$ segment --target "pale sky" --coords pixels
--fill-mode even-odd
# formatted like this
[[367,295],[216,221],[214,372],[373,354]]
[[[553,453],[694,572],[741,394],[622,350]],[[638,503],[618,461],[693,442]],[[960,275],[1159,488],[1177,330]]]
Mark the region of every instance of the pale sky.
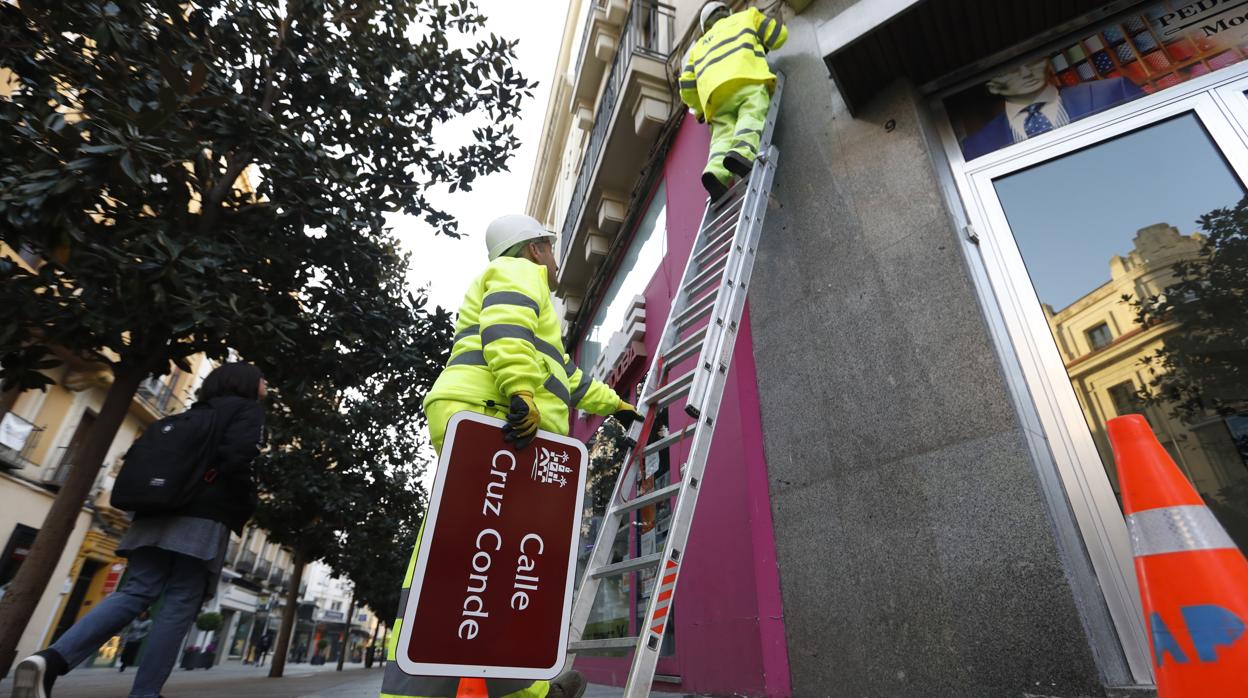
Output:
[[[411,253],[409,284],[414,287],[429,286],[431,303],[456,311],[471,280],[482,271],[487,261],[484,239],[485,228],[495,217],[509,213],[523,213],[546,110],[551,81],[557,60],[569,0],[540,0],[542,12],[534,12],[535,2],[520,2],[516,0],[478,0],[479,11],[488,18],[486,30],[508,39],[519,39],[514,67],[530,81],[538,81],[533,98],[522,102],[522,115],[515,127],[521,146],[509,162],[509,170],[478,179],[470,192],[448,193],[444,187],[429,198],[458,220],[461,238],[456,239],[434,234],[429,226],[417,218],[398,214],[387,217],[405,249]],[[445,137],[449,143],[468,137],[473,122],[465,120],[446,129]],[[425,446],[427,468],[421,482],[430,493],[437,464],[431,447]]]
[[[414,217],[395,215],[388,218],[406,249],[413,254],[408,283],[417,287],[429,284],[431,302],[455,312],[470,281],[482,270],[487,260],[484,241],[484,228],[495,217],[509,213],[523,213],[544,118],[551,81],[556,63],[569,0],[541,0],[537,2],[519,2],[515,0],[478,0],[479,11],[488,18],[487,30],[508,39],[518,39],[516,67],[528,80],[538,82],[533,98],[522,102],[522,117],[516,125],[516,133],[522,145],[509,162],[509,170],[476,180],[471,192],[447,193],[444,187],[430,198],[458,220],[461,239],[434,236],[430,227]],[[471,121],[449,127],[445,136],[450,142],[467,135]],[[542,11],[534,11],[539,3]]]

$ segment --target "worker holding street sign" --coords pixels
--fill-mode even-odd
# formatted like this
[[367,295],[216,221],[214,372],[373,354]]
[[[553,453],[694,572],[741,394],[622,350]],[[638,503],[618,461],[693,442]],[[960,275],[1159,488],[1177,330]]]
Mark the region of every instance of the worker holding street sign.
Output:
[[[438,517],[461,516],[438,531],[471,530],[473,539],[447,544],[430,528],[434,544],[422,554],[423,530],[403,582],[403,600],[393,633],[402,662],[391,645],[381,694],[383,698],[452,698],[474,694],[482,683],[490,698],[577,698],[585,691],[585,680],[578,672],[568,671],[549,682],[517,678],[476,678],[535,675],[521,668],[508,671],[481,633],[506,632],[504,644],[524,645],[530,638],[515,635],[514,628],[566,628],[566,605],[563,618],[557,618],[559,602],[530,607],[539,597],[537,574],[537,556],[546,554],[554,534],[515,529],[515,511],[566,510],[569,529],[579,514],[579,505],[564,496],[557,507],[548,506],[556,491],[582,490],[584,457],[566,437],[572,408],[600,415],[615,414],[630,422],[637,410],[607,386],[586,376],[562,349],[561,327],[550,296],[557,277],[553,234],[528,215],[506,215],[492,222],[485,233],[490,263],[469,288],[459,312],[451,357],[424,402],[432,444],[441,457],[427,527]],[[424,627],[401,628],[405,618],[432,623],[436,615],[417,615],[412,581],[423,579],[426,566],[442,560],[450,567],[437,573],[453,578],[464,598],[450,642],[467,648],[480,637],[481,668],[466,678],[405,673],[402,668],[466,665],[462,658],[418,658],[434,650],[419,646]],[[465,456],[463,472],[456,472],[457,461],[443,456],[444,439],[475,428],[472,447],[489,451]],[[486,582],[493,582],[495,593],[503,582],[487,570],[506,565],[510,592],[503,609],[487,609]],[[470,426],[461,426],[465,412],[495,418],[497,445],[479,431],[490,419],[469,418]],[[564,540],[558,549],[570,554],[572,543]],[[465,555],[465,571],[452,561]],[[495,620],[488,625],[484,619],[493,611]],[[536,437],[539,447],[525,453]],[[570,570],[564,568],[559,579],[570,577]],[[541,660],[515,665],[538,666]],[[504,608],[512,615],[499,620]]]
[[765,59],[766,53],[778,48],[786,42],[788,31],[779,17],[768,17],[755,7],[732,14],[725,3],[716,1],[705,4],[700,13],[701,36],[690,49],[679,82],[681,100],[692,110],[699,121],[709,121],[711,125],[710,155],[701,182],[714,202],[727,192],[733,174],[746,178],[753,167],[776,80]]

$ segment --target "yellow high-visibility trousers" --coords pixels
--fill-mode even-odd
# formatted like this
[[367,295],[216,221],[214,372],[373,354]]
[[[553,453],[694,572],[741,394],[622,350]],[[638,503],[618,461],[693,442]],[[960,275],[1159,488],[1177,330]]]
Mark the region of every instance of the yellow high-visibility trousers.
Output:
[[[408,600],[408,593],[412,584],[416,560],[423,534],[423,523],[402,584],[398,619],[390,632],[386,650],[389,661],[385,668],[380,698],[486,698],[545,698],[549,690],[549,682],[505,679],[488,679],[484,681],[487,694],[480,693],[480,679],[462,679],[451,677],[415,676],[403,673],[395,661],[397,640]],[[440,454],[449,420],[456,412],[467,411],[505,419],[506,410],[499,407],[447,400],[435,400],[426,406],[431,442],[436,452]]]
[[731,152],[736,152],[752,163],[756,157],[770,102],[770,92],[768,87],[761,83],[751,83],[738,88],[724,100],[711,119],[711,135],[710,152],[704,172],[712,173],[725,186],[730,184],[733,175],[724,167],[724,157]]

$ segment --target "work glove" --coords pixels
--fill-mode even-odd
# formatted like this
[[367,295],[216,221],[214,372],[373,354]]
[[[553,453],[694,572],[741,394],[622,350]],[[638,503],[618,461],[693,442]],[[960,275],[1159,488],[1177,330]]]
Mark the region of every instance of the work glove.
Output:
[[533,439],[540,423],[540,412],[537,407],[532,393],[525,391],[521,391],[512,395],[510,399],[510,410],[507,416],[507,423],[503,428],[505,441],[514,443],[518,450],[526,448]]
[[625,430],[630,429],[633,423],[637,420],[643,419],[635,407],[627,402],[621,401],[620,405],[612,416],[619,421]]

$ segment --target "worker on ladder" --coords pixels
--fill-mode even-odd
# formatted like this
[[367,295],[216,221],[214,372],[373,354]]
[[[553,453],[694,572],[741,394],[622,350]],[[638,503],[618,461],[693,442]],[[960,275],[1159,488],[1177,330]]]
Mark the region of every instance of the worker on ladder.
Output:
[[690,49],[679,82],[681,100],[693,111],[699,122],[711,121],[710,154],[701,181],[713,201],[720,199],[727,191],[734,174],[744,178],[748,176],[755,160],[776,79],[765,61],[766,53],[783,45],[787,38],[787,28],[778,17],[768,17],[754,7],[732,14],[725,3],[716,1],[705,4],[700,13],[701,36]]
[[[491,222],[486,232],[489,266],[471,285],[460,308],[450,359],[424,401],[432,445],[439,453],[451,416],[464,410],[505,419],[505,438],[521,450],[529,445],[539,428],[566,436],[569,432],[569,413],[574,407],[598,415],[614,415],[629,423],[637,417],[636,409],[603,383],[591,379],[575,366],[562,348],[561,325],[550,296],[557,277],[553,234],[542,228],[538,221],[526,215],[506,215]],[[567,671],[551,682],[501,679],[467,679],[407,675],[394,663],[395,647],[391,644],[380,696],[386,698],[579,698],[587,688],[584,677],[577,671]],[[403,583],[401,608],[390,638],[398,638],[420,544],[419,537]]]

